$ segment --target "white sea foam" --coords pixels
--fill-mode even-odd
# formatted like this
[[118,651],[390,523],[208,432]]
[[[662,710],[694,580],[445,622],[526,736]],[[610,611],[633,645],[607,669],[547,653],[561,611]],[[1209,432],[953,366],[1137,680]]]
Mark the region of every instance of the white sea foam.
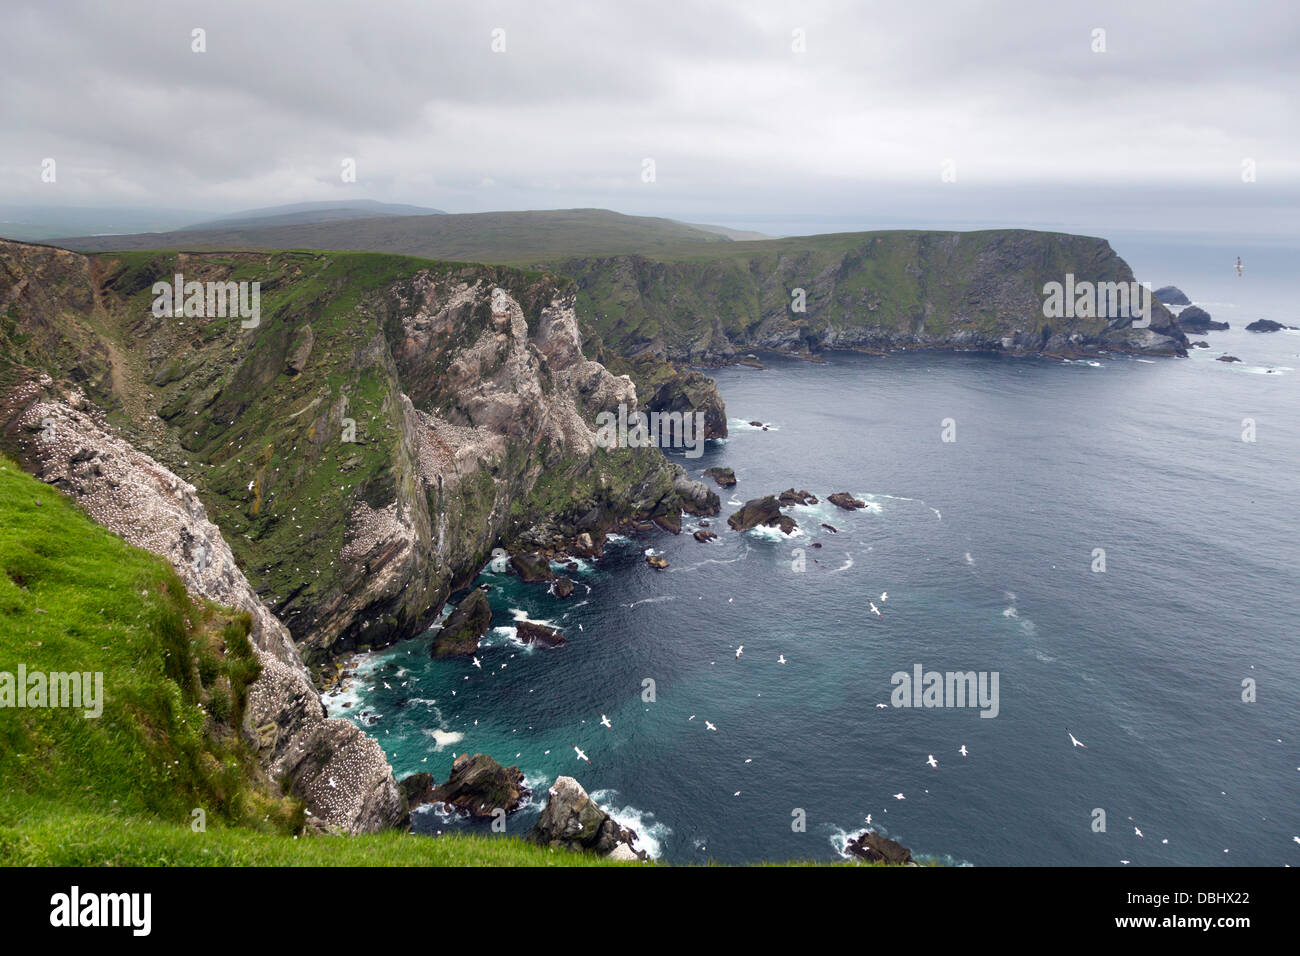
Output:
[[832,570],[831,573],[841,572],[852,568],[854,564],[852,553],[847,553],[845,563],[840,567]]
[[435,751],[441,751],[448,746],[458,743],[464,739],[464,734],[456,731],[449,731],[438,728],[421,731],[427,736],[431,737],[434,741],[434,747]]
[[965,562],[969,565],[974,565],[975,561],[970,552],[965,552],[964,556]]
[[634,608],[638,605],[652,603],[657,603],[676,600],[676,596],[668,595],[642,599],[622,606],[630,608]]
[[749,530],[745,533],[764,540],[783,542],[800,536],[804,533],[801,528],[796,527],[788,536],[777,526],[759,525]]
[[1018,610],[1014,607],[1009,607],[1003,610],[1002,615],[1007,618],[1018,618]]
[[[728,426],[730,430],[743,431],[763,431],[763,427],[751,425],[749,420],[741,419],[728,419]],[[780,427],[772,423],[763,423],[767,431],[779,431]]]
[[614,806],[617,791],[609,789],[590,792],[589,796],[611,817],[620,825],[633,829],[637,833],[636,849],[644,851],[654,860],[662,855],[662,840],[673,831],[667,826],[655,820],[653,813],[629,806],[619,807]]

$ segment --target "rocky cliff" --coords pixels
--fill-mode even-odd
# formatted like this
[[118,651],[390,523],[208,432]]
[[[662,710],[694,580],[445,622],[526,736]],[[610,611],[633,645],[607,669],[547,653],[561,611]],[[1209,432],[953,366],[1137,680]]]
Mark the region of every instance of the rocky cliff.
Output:
[[994,230],[980,232],[887,231],[720,244],[688,253],[574,258],[552,263],[553,268],[578,282],[580,310],[591,319],[607,347],[621,355],[708,364],[730,363],[746,350],[763,348],[804,355],[831,348],[877,349],[919,347],[962,347],[1002,351],[1074,354],[1105,349],[1181,354],[1187,339],[1162,305],[1153,302],[1149,328],[1135,328],[1128,318],[1045,318],[1044,284],[1074,279],[1093,283],[1134,281],[1132,271],[1104,239],[1022,230]]
[[[355,830],[379,827],[401,816],[401,802],[380,748],[348,723],[327,720],[310,677],[329,681],[337,652],[392,642],[423,630],[453,590],[471,580],[493,547],[559,548],[583,535],[596,542],[622,520],[672,516],[709,492],[652,448],[606,449],[595,443],[597,413],[638,404],[633,382],[584,357],[571,284],[546,274],[370,254],[290,253],[136,253],[88,257],[48,247],[0,241],[0,441],[27,469],[77,495],[95,520],[172,561],[198,595],[251,612],[263,668],[250,707],[269,770],[286,777],[321,821]],[[260,283],[260,315],[254,318],[154,308],[154,285],[182,274],[186,283]]]

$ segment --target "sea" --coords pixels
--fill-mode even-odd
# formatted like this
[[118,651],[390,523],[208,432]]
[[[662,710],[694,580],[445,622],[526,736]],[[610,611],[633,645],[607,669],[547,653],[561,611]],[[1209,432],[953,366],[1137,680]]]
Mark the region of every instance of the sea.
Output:
[[[399,777],[423,770],[445,780],[456,753],[486,753],[523,771],[533,797],[506,821],[506,833],[526,834],[556,777],[571,774],[658,859],[674,863],[843,860],[847,841],[868,827],[905,845],[918,860],[956,866],[1300,865],[1300,642],[1297,638],[1300,492],[1300,332],[1246,333],[1244,324],[1262,317],[1300,326],[1294,286],[1298,248],[1133,234],[1111,240],[1142,280],[1176,285],[1231,330],[1194,337],[1211,343],[1181,359],[1105,355],[1083,361],[954,352],[828,353],[819,364],[764,354],[764,368],[711,369],[728,407],[730,435],[694,458],[670,452],[694,477],[715,465],[735,469],[711,541],[668,533],[613,538],[601,559],[580,562],[574,595],[562,600],[489,564],[476,582],[492,585],[493,626],[473,662],[430,659],[433,631],[360,659],[356,678],[325,699],[330,713],[354,720],[381,743]],[[745,500],[789,488],[811,491],[820,502],[790,509],[798,530],[730,531],[724,519]],[[899,675],[974,673],[997,690],[996,708],[948,695],[903,700]],[[524,618],[561,628],[568,643],[552,650],[520,645],[514,625]],[[414,814],[417,832],[494,831],[431,807]],[[825,498],[843,490],[867,505],[850,513]],[[666,571],[647,566],[648,553],[668,559]]]

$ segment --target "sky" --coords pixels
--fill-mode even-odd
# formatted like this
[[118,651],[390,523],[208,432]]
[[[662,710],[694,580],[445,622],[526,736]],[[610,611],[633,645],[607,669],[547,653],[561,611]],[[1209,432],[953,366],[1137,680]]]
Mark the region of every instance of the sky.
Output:
[[[1259,236],[1300,236],[1300,3],[1179,0],[919,2],[483,2],[312,0],[308,2],[101,2],[6,0],[0,61],[0,203],[79,206],[150,206],[224,212],[298,201],[366,198],[468,212],[509,209],[595,207],[784,233],[835,231],[879,225],[1024,225],[1099,233],[1125,229],[1212,230]],[[344,181],[347,160],[355,162],[355,181]],[[50,158],[55,181],[42,181]]]

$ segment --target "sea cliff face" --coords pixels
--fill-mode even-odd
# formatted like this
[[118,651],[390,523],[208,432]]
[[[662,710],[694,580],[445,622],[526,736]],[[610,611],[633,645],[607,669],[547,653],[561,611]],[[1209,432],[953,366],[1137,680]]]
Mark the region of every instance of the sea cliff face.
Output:
[[[314,683],[332,680],[339,652],[389,643],[422,631],[454,589],[473,578],[493,547],[559,548],[581,537],[595,546],[622,521],[673,518],[711,494],[652,448],[601,448],[595,440],[597,413],[638,404],[633,382],[584,357],[570,284],[540,273],[363,254],[140,254],[88,257],[48,247],[0,241],[0,432],[4,447],[31,472],[76,496],[96,521],[172,562],[195,594],[251,613],[262,672],[250,695],[248,730],[272,779],[287,779],[319,823],[356,832],[397,823],[405,809],[380,746],[347,721],[327,719]],[[257,319],[156,311],[153,287],[180,274],[187,282],[259,282],[261,310]]]
[[1072,355],[1105,349],[1181,355],[1187,339],[1160,302],[1152,302],[1149,327],[1135,328],[1129,318],[1046,318],[1044,285],[1071,277],[1080,282],[1133,282],[1133,272],[1103,239],[1019,229],[964,233],[889,231],[720,244],[690,255],[586,257],[554,262],[551,267],[578,282],[580,311],[589,316],[607,348],[624,355],[705,364],[728,364],[747,350],[760,348],[805,355],[832,348],[873,350],[920,347],[948,347]]

